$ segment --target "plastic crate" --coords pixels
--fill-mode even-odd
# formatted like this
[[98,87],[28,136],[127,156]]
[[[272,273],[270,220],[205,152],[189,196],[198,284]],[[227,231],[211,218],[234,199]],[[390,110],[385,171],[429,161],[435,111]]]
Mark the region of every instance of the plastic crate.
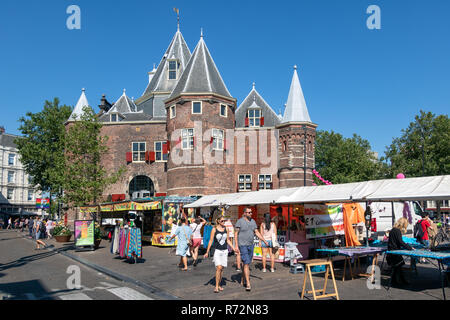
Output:
[[294,274],[303,273],[304,273],[304,265],[302,264],[293,264],[290,268],[290,273]]
[[315,266],[311,267],[311,272],[325,272],[326,268],[326,266],[324,265],[318,265],[320,266]]

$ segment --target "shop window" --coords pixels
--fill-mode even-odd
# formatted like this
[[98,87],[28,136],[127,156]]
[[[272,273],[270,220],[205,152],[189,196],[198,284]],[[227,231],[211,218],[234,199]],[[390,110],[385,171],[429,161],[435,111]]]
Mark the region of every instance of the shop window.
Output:
[[248,174],[243,174],[245,175],[239,175],[238,178],[238,187],[239,191],[251,191],[252,189],[252,175]]
[[144,162],[145,160],[146,147],[146,143],[144,142],[133,142],[132,145],[132,156],[133,162]]
[[184,150],[193,149],[194,147],[194,129],[182,129],[182,149]]
[[258,177],[258,189],[261,190],[268,189],[272,189],[272,175],[264,175],[260,174]]

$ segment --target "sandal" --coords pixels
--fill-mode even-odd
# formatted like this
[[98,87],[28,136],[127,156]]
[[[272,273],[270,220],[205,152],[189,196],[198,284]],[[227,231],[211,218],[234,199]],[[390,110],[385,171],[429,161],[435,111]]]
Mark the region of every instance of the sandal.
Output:
[[246,291],[251,291],[251,286],[247,286],[246,289]]
[[221,287],[219,287],[219,291],[222,291],[225,290]]
[[214,289],[214,293],[219,293],[219,290],[218,289]]

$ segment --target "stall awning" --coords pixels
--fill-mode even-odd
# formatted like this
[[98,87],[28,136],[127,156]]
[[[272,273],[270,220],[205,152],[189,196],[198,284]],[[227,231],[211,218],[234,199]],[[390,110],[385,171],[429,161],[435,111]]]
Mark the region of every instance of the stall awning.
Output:
[[211,207],[225,205],[229,205],[233,200],[237,199],[242,196],[243,196],[243,193],[232,193],[230,194],[225,194],[207,195],[192,203],[184,206],[184,208],[190,208]]
[[249,205],[268,204],[275,203],[279,198],[283,196],[287,197],[293,194],[298,188],[288,188],[286,189],[264,190],[250,192],[240,193],[241,196],[232,200],[229,204],[234,206],[241,205]]

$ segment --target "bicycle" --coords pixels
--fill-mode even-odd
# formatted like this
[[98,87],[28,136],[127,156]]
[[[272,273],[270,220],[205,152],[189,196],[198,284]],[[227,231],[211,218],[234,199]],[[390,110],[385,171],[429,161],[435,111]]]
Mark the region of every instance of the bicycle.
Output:
[[431,248],[431,249],[435,249],[440,245],[445,244],[450,245],[450,237],[449,226],[445,225],[438,227],[438,232],[434,238],[432,239]]

